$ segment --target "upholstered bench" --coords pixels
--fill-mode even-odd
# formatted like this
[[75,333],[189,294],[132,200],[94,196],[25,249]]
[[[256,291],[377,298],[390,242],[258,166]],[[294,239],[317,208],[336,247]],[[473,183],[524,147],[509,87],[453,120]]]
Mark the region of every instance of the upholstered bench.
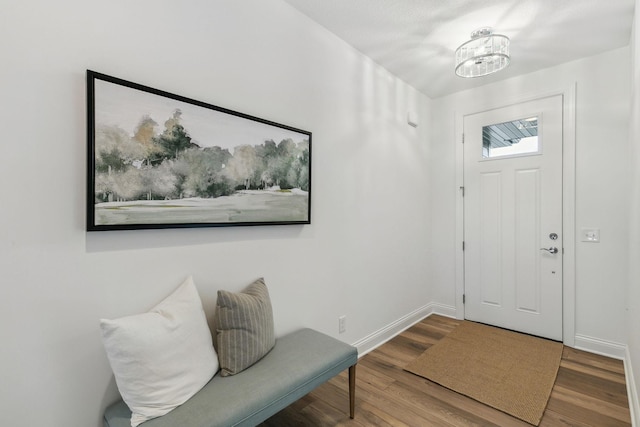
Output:
[[[312,329],[302,329],[275,340],[276,344],[266,356],[250,367],[235,375],[223,377],[218,373],[198,392],[183,404],[164,415],[145,422],[140,426],[147,427],[206,427],[255,426],[302,397],[321,384],[349,368],[349,397],[350,417],[354,419],[355,371],[358,356],[356,348]],[[104,416],[104,427],[130,427],[131,412],[125,403],[121,400],[106,409]]]

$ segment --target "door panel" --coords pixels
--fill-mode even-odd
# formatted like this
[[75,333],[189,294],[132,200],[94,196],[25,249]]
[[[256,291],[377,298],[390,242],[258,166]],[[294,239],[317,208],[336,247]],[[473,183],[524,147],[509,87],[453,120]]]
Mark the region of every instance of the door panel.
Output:
[[540,202],[539,193],[540,171],[536,169],[515,171],[515,195],[516,199],[515,226],[516,233],[515,240],[515,270],[516,304],[517,309],[527,311],[531,313],[539,313],[540,278],[539,273],[538,240],[540,233]]
[[[562,95],[557,95],[511,106],[464,116],[464,214],[465,318],[502,327],[558,340],[562,338]],[[559,236],[554,240],[550,239],[551,232]],[[543,249],[558,248],[556,253]],[[520,152],[507,151],[521,147]]]
[[500,173],[490,172],[480,174],[480,192],[483,202],[480,206],[480,239],[478,243],[480,251],[480,282],[482,303],[497,306],[502,306],[502,278],[500,273],[502,264],[502,250],[501,239],[493,238],[500,235],[502,219],[500,214],[502,181]]

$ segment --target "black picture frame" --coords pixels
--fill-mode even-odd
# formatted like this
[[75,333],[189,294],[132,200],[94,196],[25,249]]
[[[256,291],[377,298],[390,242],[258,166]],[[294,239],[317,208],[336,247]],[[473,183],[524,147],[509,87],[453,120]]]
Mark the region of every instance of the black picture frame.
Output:
[[87,202],[87,231],[271,225],[311,224],[311,132],[245,114],[93,71],[87,70],[87,125],[88,139]]

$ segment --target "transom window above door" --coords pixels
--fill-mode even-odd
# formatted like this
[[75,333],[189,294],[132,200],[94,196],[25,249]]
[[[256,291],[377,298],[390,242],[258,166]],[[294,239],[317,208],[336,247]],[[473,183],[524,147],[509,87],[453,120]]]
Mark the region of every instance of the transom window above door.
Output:
[[535,116],[507,122],[489,125],[482,127],[483,138],[482,139],[482,155],[483,159],[489,159],[501,157],[508,157],[527,155],[533,155],[541,153],[541,145],[538,138],[539,116]]

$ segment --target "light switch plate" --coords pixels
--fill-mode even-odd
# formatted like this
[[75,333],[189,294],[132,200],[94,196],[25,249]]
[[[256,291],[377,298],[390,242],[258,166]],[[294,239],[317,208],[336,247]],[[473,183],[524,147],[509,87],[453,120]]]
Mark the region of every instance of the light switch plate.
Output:
[[600,230],[596,228],[582,228],[581,231],[581,241],[584,242],[599,243],[600,241]]

